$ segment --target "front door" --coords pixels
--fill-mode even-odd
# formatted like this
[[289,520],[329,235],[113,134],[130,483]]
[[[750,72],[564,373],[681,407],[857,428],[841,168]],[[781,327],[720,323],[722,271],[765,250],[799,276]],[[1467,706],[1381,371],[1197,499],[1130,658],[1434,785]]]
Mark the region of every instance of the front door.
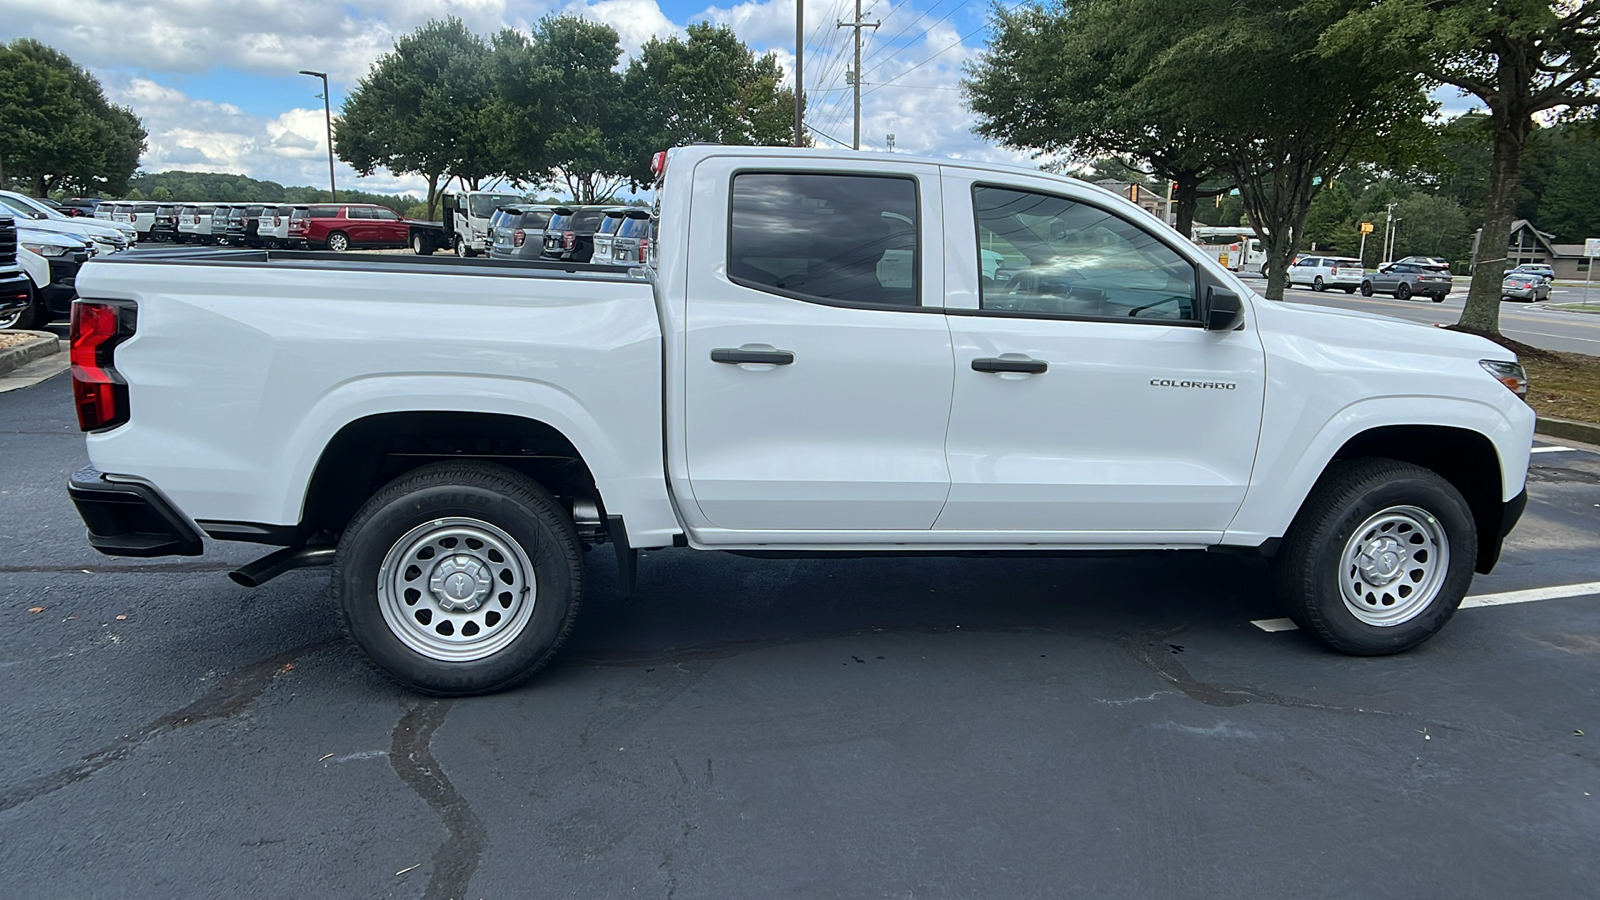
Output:
[[781,171],[738,172],[730,162],[711,158],[697,167],[694,228],[697,246],[726,248],[722,262],[692,268],[687,274],[684,405],[687,472],[702,528],[750,532],[926,530],[934,523],[950,489],[943,443],[950,409],[952,355],[949,330],[937,305],[940,263],[922,223],[938,221],[938,169],[918,166],[913,174],[841,173],[837,162],[811,169],[786,161]]
[[[977,309],[949,309],[955,353],[955,386],[948,445],[953,489],[936,529],[1077,533],[1084,543],[1204,543],[1219,538],[1243,500],[1256,450],[1264,388],[1263,351],[1255,331],[1207,332],[1200,323],[1205,291],[1218,286],[1138,211],[1117,211],[1109,201],[1068,197],[1064,186],[1041,185],[1037,191],[979,184],[959,192],[977,230],[978,259],[949,259],[964,270],[946,277],[976,284]],[[958,191],[946,189],[947,207],[956,204]]]

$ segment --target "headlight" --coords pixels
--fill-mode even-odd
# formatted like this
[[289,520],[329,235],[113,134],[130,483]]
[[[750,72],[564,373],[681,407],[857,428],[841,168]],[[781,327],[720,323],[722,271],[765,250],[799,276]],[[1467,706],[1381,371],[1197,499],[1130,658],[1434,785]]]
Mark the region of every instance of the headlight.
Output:
[[1496,360],[1481,360],[1479,365],[1520,398],[1526,399],[1529,383],[1525,370],[1519,363]]
[[69,247],[44,244],[22,242],[21,246],[30,251],[41,256],[48,257],[59,257],[64,255],[69,251]]

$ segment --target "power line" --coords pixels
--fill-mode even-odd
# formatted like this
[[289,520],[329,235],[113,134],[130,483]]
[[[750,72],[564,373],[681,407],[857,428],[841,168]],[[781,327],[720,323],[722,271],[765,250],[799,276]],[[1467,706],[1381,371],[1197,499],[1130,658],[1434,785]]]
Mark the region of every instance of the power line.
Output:
[[929,57],[886,81],[879,83],[866,93],[870,93],[876,90],[889,85],[913,71],[930,62],[952,49],[963,44],[966,40],[984,29],[988,25],[985,23]]
[[[930,34],[933,29],[964,8],[967,0],[963,0],[942,17],[931,24],[921,32],[923,36]],[[867,70],[865,74],[870,74],[889,62],[893,60],[892,56]]]

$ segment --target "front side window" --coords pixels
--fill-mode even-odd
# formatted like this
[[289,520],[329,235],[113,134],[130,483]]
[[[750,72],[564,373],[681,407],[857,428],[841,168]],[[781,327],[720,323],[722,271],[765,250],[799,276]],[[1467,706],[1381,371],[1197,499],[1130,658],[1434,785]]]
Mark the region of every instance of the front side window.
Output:
[[919,306],[917,189],[914,179],[888,176],[788,173],[747,173],[734,176],[731,201],[729,278],[745,286],[808,299],[877,306],[910,307]]
[[1054,316],[1123,320],[1197,321],[1196,267],[1143,228],[1104,209],[1055,196],[1007,188],[979,186],[974,189],[980,260],[980,293],[982,309]]
[[373,210],[373,218],[376,219],[390,221],[397,221],[401,218],[397,213],[386,208],[378,208]]

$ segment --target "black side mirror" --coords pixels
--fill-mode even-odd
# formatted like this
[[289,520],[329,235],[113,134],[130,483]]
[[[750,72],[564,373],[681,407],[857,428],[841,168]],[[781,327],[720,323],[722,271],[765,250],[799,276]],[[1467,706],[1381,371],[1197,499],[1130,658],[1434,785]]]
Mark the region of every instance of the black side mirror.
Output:
[[1208,290],[1205,324],[1206,331],[1232,331],[1242,326],[1244,322],[1244,312],[1242,300],[1236,293],[1211,286]]

